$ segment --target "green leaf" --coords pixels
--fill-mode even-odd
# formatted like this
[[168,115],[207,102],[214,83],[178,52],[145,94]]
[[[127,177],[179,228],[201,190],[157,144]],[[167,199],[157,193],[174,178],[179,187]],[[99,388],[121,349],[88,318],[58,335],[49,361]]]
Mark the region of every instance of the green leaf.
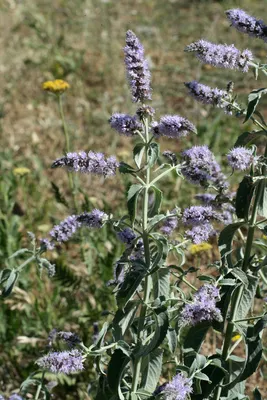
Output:
[[235,202],[236,214],[238,218],[243,218],[248,221],[248,216],[249,210],[255,187],[253,183],[252,177],[248,175],[245,175],[238,188]]
[[100,374],[99,380],[98,383],[98,387],[97,394],[95,400],[111,400],[112,396],[112,393],[109,388],[106,375]]
[[198,400],[207,399],[212,392],[223,379],[226,375],[226,371],[220,367],[219,366],[210,364],[201,371],[202,374],[206,375],[209,379],[209,381],[205,380],[201,380],[200,382],[201,390],[201,394],[192,397],[192,400]]
[[174,354],[177,347],[177,334],[175,329],[173,328],[169,328],[167,333],[168,345],[171,353]]
[[148,166],[151,167],[156,163],[159,157],[159,145],[157,143],[153,142],[149,145],[147,152],[148,152]]
[[124,162],[120,162],[119,167],[119,172],[123,174],[131,173],[129,174],[131,174],[136,172],[134,168],[128,164]]
[[154,297],[155,299],[159,298],[164,295],[165,299],[169,297],[170,283],[170,273],[169,268],[159,268],[157,271],[152,274],[153,284]]
[[127,273],[124,280],[119,289],[116,295],[117,299],[118,307],[120,308],[124,308],[135,293],[138,287],[147,273],[146,267],[145,263],[142,263],[140,259],[139,261],[134,262],[131,268]]
[[166,337],[169,325],[169,321],[168,314],[166,307],[162,306],[154,311],[155,323],[155,330],[154,328],[155,333],[151,341],[146,345],[142,345],[134,355],[136,357],[144,357],[153,351],[157,348],[158,348],[165,338]]
[[266,180],[263,181],[259,183],[259,185],[263,185],[261,196],[259,203],[258,212],[259,215],[265,218],[267,218],[267,189]]
[[155,233],[151,235],[156,246],[152,249],[151,253],[152,263],[150,273],[152,273],[161,267],[161,266],[165,264],[168,254],[168,242],[167,240],[164,236],[160,234]]
[[139,195],[143,189],[143,186],[140,184],[132,184],[128,192],[127,201],[127,205],[130,218],[131,222],[133,223],[135,219],[136,214],[137,200]]
[[130,360],[130,358],[120,349],[116,349],[114,353],[112,354],[111,359],[108,365],[107,374],[107,380],[109,387],[113,393],[118,393],[120,390],[120,384],[126,367]]
[[[14,270],[10,270],[8,278],[6,280],[6,274],[5,277],[5,282],[3,285],[1,296],[4,297],[6,297],[10,295],[12,291],[19,276],[19,272],[13,269]],[[3,279],[2,282],[3,284]]]
[[244,286],[243,292],[242,295],[236,315],[236,320],[242,319],[246,317],[248,312],[251,307],[252,302],[255,296],[258,283],[258,278],[254,276],[250,275],[247,275],[248,283],[248,284]]
[[232,247],[232,243],[235,233],[240,227],[244,225],[244,222],[235,222],[237,223],[230,224],[225,227],[221,232],[219,237],[218,244],[221,256],[223,263],[229,264],[228,265],[228,267],[231,268],[233,267],[231,257]]
[[266,135],[265,131],[253,131],[251,132],[245,132],[240,135],[237,139],[234,145],[234,147],[247,146],[253,143],[258,139],[263,136],[267,136]]
[[142,361],[141,380],[141,387],[148,391],[148,392],[153,393],[155,390],[159,381],[160,376],[161,374],[163,354],[163,350],[162,350],[158,348],[152,352],[145,357]]
[[161,206],[163,194],[162,195],[162,191],[155,186],[154,185],[150,187],[152,189],[154,193],[154,197],[152,205],[149,208],[148,213],[148,217],[151,218],[158,214]]
[[53,182],[51,182],[52,189],[56,200],[58,203],[62,204],[67,208],[69,207],[68,203],[64,196],[60,191],[59,187]]
[[258,388],[255,388],[253,392],[253,399],[256,400],[262,400],[262,397],[260,391],[259,392]]
[[9,259],[13,258],[18,257],[24,254],[31,253],[32,255],[32,251],[30,251],[30,250],[26,248],[23,248],[18,250],[10,256]]
[[251,92],[250,93],[248,97],[248,104],[246,116],[244,122],[244,123],[249,119],[250,119],[253,114],[255,111],[260,99],[262,95],[267,93],[267,89],[265,88],[259,88],[261,89],[256,89]]
[[159,215],[155,215],[153,218],[149,219],[148,224],[148,232],[150,232],[155,226],[156,225],[160,223],[162,221],[166,219],[166,218],[165,214],[157,214]]
[[141,143],[137,143],[133,150],[134,160],[136,164],[139,169],[141,168],[142,160],[144,154],[145,148],[145,143],[139,142]]
[[194,351],[198,352],[204,339],[208,331],[211,326],[211,322],[203,322],[193,327],[190,327],[184,339],[183,347],[188,349],[192,348]]
[[130,301],[125,307],[124,310],[120,309],[118,309],[115,315],[112,323],[114,332],[114,337],[115,341],[121,340],[125,334],[128,329],[131,325],[133,321],[138,307],[138,303]]
[[199,372],[194,375],[195,379],[203,380],[208,382],[211,383],[211,382],[208,376],[205,374],[201,372]]

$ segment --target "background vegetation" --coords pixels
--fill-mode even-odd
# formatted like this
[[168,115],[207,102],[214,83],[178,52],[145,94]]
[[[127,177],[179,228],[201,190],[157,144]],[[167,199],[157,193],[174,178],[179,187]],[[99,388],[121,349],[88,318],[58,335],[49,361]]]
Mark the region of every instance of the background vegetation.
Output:
[[[63,154],[64,142],[56,100],[40,89],[45,80],[58,78],[67,80],[72,87],[64,98],[64,107],[71,136],[73,150],[97,150],[116,155],[126,162],[129,151],[128,139],[117,135],[109,126],[108,119],[113,112],[127,112],[134,109],[125,78],[122,50],[126,29],[134,30],[144,44],[152,72],[153,96],[153,107],[162,113],[180,114],[187,117],[198,127],[199,136],[189,138],[196,143],[209,145],[220,160],[240,132],[240,121],[199,105],[187,96],[183,83],[195,79],[213,86],[224,88],[232,79],[241,98],[246,79],[250,88],[267,86],[262,76],[256,85],[252,73],[242,75],[229,70],[221,71],[201,64],[191,56],[183,52],[184,46],[202,37],[215,42],[235,43],[240,49],[248,47],[264,62],[267,54],[266,45],[261,41],[254,40],[231,29],[223,13],[226,9],[240,6],[253,15],[267,19],[267,1],[155,0],[35,0],[1,0],[0,5],[0,163],[1,167],[0,186],[0,269],[18,261],[7,258],[19,248],[28,244],[27,230],[34,232],[38,238],[43,237],[57,221],[67,216],[66,207],[56,199],[52,183],[70,200],[65,171],[50,169],[51,162]],[[51,280],[45,276],[38,278],[34,265],[30,267],[11,297],[0,303],[0,393],[7,394],[19,388],[20,384],[35,367],[34,362],[45,350],[47,334],[54,328],[76,331],[87,344],[92,340],[94,322],[102,323],[102,313],[113,309],[111,290],[106,287],[106,282],[112,278],[112,266],[121,250],[113,233],[106,228],[99,233],[94,232],[87,237],[81,254],[79,243],[72,243],[51,252],[49,259],[56,264],[57,275]],[[80,177],[82,192],[78,194],[78,201],[85,210],[97,207],[118,215],[125,206],[125,200],[118,187],[117,180],[103,180],[88,175]],[[78,377],[57,377],[61,384],[55,392],[55,399],[88,399],[86,382],[92,382],[95,378],[92,364]],[[165,183],[169,188],[169,201],[164,205],[166,209],[173,206],[193,203],[193,190],[174,178]],[[193,144],[185,140],[178,143],[162,139],[163,148],[178,151]],[[259,385],[264,395],[264,365],[247,385]],[[188,251],[188,265],[202,266],[206,254],[192,254]],[[30,172],[20,177],[14,169],[20,167],[28,168]],[[261,112],[267,117],[263,100]],[[208,254],[216,259],[216,249]],[[120,185],[126,185],[124,178],[120,177]]]

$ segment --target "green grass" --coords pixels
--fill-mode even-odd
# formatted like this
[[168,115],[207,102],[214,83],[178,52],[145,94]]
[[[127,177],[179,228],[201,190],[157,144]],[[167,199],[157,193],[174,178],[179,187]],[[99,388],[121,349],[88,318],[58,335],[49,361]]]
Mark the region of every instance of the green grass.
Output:
[[[179,152],[193,144],[208,144],[225,166],[224,154],[241,132],[250,128],[249,122],[242,128],[241,122],[220,112],[199,106],[186,93],[183,83],[195,79],[207,84],[224,88],[230,80],[234,81],[240,100],[245,102],[247,89],[265,86],[264,77],[255,82],[251,73],[245,74],[203,66],[191,55],[183,51],[186,45],[201,38],[217,42],[235,43],[240,49],[251,48],[257,58],[266,61],[265,43],[247,37],[230,28],[224,14],[225,9],[240,6],[260,18],[266,10],[267,1],[204,1],[161,0],[127,1],[90,0],[22,1],[5,0],[1,5],[1,91],[0,106],[1,160],[1,177],[0,258],[2,266],[12,266],[15,261],[7,258],[17,249],[28,244],[27,231],[33,231],[39,238],[45,236],[55,222],[67,216],[68,212],[64,206],[56,201],[51,185],[53,181],[70,202],[70,194],[67,189],[67,177],[65,171],[49,169],[52,161],[63,154],[64,142],[56,101],[41,89],[42,81],[61,77],[70,83],[71,89],[64,98],[64,107],[74,150],[95,150],[118,155],[120,160],[130,161],[130,145],[128,139],[119,137],[109,128],[108,119],[113,112],[135,112],[125,78],[122,49],[126,30],[131,29],[139,36],[144,45],[151,64],[153,92],[153,104],[159,116],[168,113],[178,113],[190,119],[198,127],[199,135],[177,143],[170,140],[161,140],[161,147]],[[114,309],[111,292],[104,284],[112,277],[112,266],[122,248],[117,244],[114,233],[107,229],[99,234],[90,234],[85,241],[86,263],[82,262],[79,243],[67,245],[49,254],[49,258],[57,267],[57,276],[51,281],[44,276],[40,280],[34,265],[29,268],[19,283],[19,289],[8,299],[1,303],[0,314],[0,374],[0,389],[6,394],[18,389],[19,385],[35,367],[34,362],[45,349],[45,342],[48,332],[55,327],[75,330],[86,342],[90,344],[94,321],[104,322],[102,311]],[[123,177],[105,181],[83,175],[79,180],[85,194],[79,194],[78,201],[86,209],[98,206],[119,216],[125,211],[125,197],[118,189],[126,184]],[[89,369],[76,379],[60,378],[61,384],[55,391],[57,399],[86,399],[86,383],[95,379],[93,366],[89,364]],[[193,201],[194,188],[182,183],[181,188],[174,177],[163,184],[168,193],[164,209],[171,209],[176,204],[183,206]],[[22,179],[14,176],[14,167],[27,167],[32,171]],[[260,106],[265,117],[266,99]]]

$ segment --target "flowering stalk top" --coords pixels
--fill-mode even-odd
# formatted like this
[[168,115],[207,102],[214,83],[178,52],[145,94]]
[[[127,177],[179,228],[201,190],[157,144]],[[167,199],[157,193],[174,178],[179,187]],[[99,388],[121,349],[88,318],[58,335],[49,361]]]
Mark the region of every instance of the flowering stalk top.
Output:
[[86,173],[90,173],[99,175],[103,175],[104,177],[111,176],[115,175],[117,169],[119,165],[115,157],[111,156],[105,159],[104,153],[96,153],[90,150],[88,153],[81,151],[82,152],[67,153],[67,155],[56,160],[52,163],[52,168],[62,167],[66,167],[70,171]]
[[259,38],[267,42],[267,27],[263,20],[258,19],[248,14],[242,9],[231,9],[226,11],[226,16],[230,21],[232,26],[236,28],[239,31],[248,34],[249,36]]
[[83,361],[81,352],[76,349],[69,351],[55,352],[51,352],[41,358],[36,362],[39,367],[46,369],[51,372],[56,374],[59,373],[69,374],[81,371],[83,370]]
[[126,45],[124,49],[125,59],[125,64],[128,78],[132,94],[132,98],[133,102],[143,102],[147,99],[150,100],[151,98],[150,77],[150,73],[147,61],[144,57],[144,49],[142,45],[136,35],[129,29],[126,34]]
[[161,398],[165,400],[185,400],[187,399],[189,394],[193,391],[192,387],[193,381],[189,378],[185,378],[183,374],[180,373],[173,377],[171,381],[162,385],[156,390],[154,394],[157,395],[157,394],[161,394]]
[[215,44],[204,40],[200,40],[188,45],[185,49],[185,51],[194,52],[196,56],[201,62],[212,65],[216,67],[233,69],[242,71],[243,72],[247,72],[249,67],[249,63],[253,58],[252,52],[247,49],[243,51],[238,50],[234,45],[229,45]]
[[138,116],[133,116],[133,117],[127,114],[126,114],[114,113],[109,120],[110,126],[114,129],[120,134],[127,136],[133,136],[137,134],[137,131],[142,129],[142,126],[140,122],[137,117]]
[[230,166],[234,169],[243,171],[244,170],[248,169],[256,160],[256,159],[253,154],[253,150],[252,149],[248,149],[244,147],[236,147],[229,151],[227,155],[227,159]]
[[166,136],[172,138],[179,138],[185,136],[190,132],[192,132],[196,133],[196,127],[188,120],[187,119],[180,116],[174,115],[175,116],[169,115],[168,115],[161,117],[161,118],[158,124],[157,123],[153,123],[152,128],[153,128],[153,132],[155,136]]
[[208,284],[203,286],[195,293],[193,302],[189,304],[186,304],[182,310],[180,318],[180,325],[196,325],[201,322],[206,321],[210,321],[214,320],[221,321],[222,319],[221,312],[216,306],[216,301],[220,300],[219,293],[219,289],[212,285]]

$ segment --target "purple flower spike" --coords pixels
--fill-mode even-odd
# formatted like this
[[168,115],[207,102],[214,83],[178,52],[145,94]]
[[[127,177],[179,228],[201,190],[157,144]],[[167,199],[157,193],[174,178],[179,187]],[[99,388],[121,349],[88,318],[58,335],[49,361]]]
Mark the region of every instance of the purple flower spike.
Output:
[[38,360],[37,361],[38,366],[56,374],[59,373],[69,374],[81,371],[83,370],[83,361],[81,352],[76,349],[69,351],[55,352],[51,352]]
[[[161,228],[160,229],[162,233],[168,236],[177,228],[178,224],[178,219],[176,216],[172,216],[167,218],[166,219],[163,224]],[[177,212],[176,211],[175,209],[171,211],[172,214]]]
[[206,145],[203,146],[194,146],[190,149],[183,152],[183,155],[185,159],[185,163],[182,168],[182,172],[185,178],[192,183],[201,185],[202,186],[207,186],[209,180],[210,182],[220,189],[226,189],[228,184],[227,184],[225,176],[222,174],[221,169],[215,158],[213,154]]
[[139,131],[143,128],[140,122],[136,116],[132,116],[125,114],[124,114],[114,113],[109,120],[110,126],[114,129],[120,134],[127,136],[133,136],[137,134],[137,131]]
[[126,45],[124,49],[126,70],[132,94],[132,98],[133,102],[142,102],[146,99],[150,100],[151,98],[150,77],[150,73],[147,61],[144,57],[144,49],[142,45],[137,37],[133,32],[129,30],[126,34]]
[[194,226],[202,224],[210,221],[211,220],[220,220],[220,217],[217,212],[215,212],[211,206],[191,206],[190,208],[186,208],[184,211],[182,219],[184,224],[187,225],[194,225]]
[[154,130],[155,137],[156,136],[166,136],[172,138],[179,138],[185,136],[190,132],[192,132],[196,133],[196,129],[194,125],[188,120],[185,118],[179,116],[175,116],[167,115],[162,117]]
[[52,164],[52,168],[62,167],[66,167],[70,171],[96,174],[98,175],[111,176],[116,174],[116,170],[119,165],[115,157],[110,155],[106,160],[104,154],[100,153],[95,153],[92,151],[87,152],[82,151],[77,153],[67,153],[67,155],[63,157],[58,159]]
[[253,151],[244,147],[236,147],[231,150],[227,155],[228,162],[230,166],[234,169],[239,170],[245,170],[249,168],[256,160],[256,159],[253,154]]
[[78,335],[72,332],[70,332],[60,331],[56,333],[56,336],[63,341],[70,347],[68,348],[72,348],[81,343],[81,339],[78,336]]
[[101,228],[106,220],[108,219],[108,215],[102,211],[98,210],[99,209],[94,209],[91,213],[85,212],[82,214],[77,216],[77,221],[83,226],[91,228]]
[[51,237],[57,242],[61,243],[67,241],[74,235],[77,230],[81,225],[81,223],[77,221],[77,215],[73,215],[68,217],[64,220],[58,225],[54,226],[54,227],[50,232]]
[[263,21],[256,18],[248,14],[242,9],[231,9],[226,11],[226,17],[230,20],[231,26],[235,27],[239,31],[248,34],[249,36],[259,38],[267,42],[267,27]]
[[213,320],[222,321],[221,311],[216,307],[216,301],[220,300],[219,293],[219,289],[211,285],[208,284],[203,286],[196,292],[192,303],[185,305],[181,312],[180,321],[180,326],[190,325],[194,326],[204,321],[211,321]]
[[196,81],[186,82],[185,85],[188,88],[189,94],[199,102],[203,104],[208,104],[220,108],[224,109],[225,113],[231,114],[231,106],[226,100],[230,97],[226,91],[216,88],[212,88],[206,85],[200,83]]
[[217,234],[213,227],[210,223],[204,223],[203,225],[193,226],[192,230],[187,230],[185,233],[187,238],[193,241],[191,242],[195,244],[200,244],[204,242],[208,241],[209,238]]
[[133,241],[136,237],[136,235],[133,231],[133,230],[129,228],[126,228],[116,234],[120,241],[128,245],[131,245]]
[[212,65],[216,67],[233,69],[242,71],[243,72],[247,72],[249,68],[249,62],[253,60],[253,56],[251,52],[247,49],[241,52],[233,44],[229,45],[215,44],[204,40],[200,40],[189,45],[185,49],[185,51],[194,52],[197,58],[203,63]]
[[163,399],[166,400],[185,400],[187,399],[189,394],[192,393],[192,380],[189,378],[185,378],[183,374],[180,373],[173,377],[171,381],[162,385],[156,390],[155,394],[156,394],[160,393]]

